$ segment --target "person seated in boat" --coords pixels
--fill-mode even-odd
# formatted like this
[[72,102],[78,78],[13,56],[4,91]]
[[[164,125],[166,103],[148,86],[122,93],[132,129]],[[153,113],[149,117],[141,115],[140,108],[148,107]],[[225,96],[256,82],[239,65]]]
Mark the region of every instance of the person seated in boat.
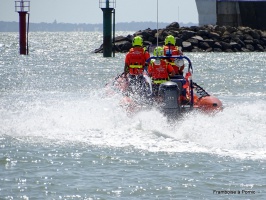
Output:
[[[169,56],[167,57],[174,56],[179,56],[183,55],[182,51],[176,46],[175,47],[176,41],[174,37],[175,36],[169,35],[165,38],[165,45],[163,46],[164,52],[164,56]],[[184,65],[183,59],[168,58],[167,60],[173,67],[175,71],[176,75],[183,75]]]
[[[148,73],[152,80],[153,88],[153,93],[156,97],[158,94],[159,85],[164,82],[169,81],[169,76],[172,77],[175,75],[175,71],[171,64],[170,64],[164,59],[158,58],[150,60],[150,63],[148,67]],[[158,46],[154,49],[153,56],[157,56],[158,57],[163,56],[163,48]]]

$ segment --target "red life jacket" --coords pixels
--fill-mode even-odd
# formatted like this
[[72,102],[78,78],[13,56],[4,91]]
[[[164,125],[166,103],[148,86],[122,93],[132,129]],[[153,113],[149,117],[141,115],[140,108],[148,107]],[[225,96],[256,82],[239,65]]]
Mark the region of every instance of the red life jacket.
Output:
[[164,55],[166,56],[168,51],[170,51],[171,55],[174,56],[181,55],[180,50],[179,52],[178,47],[171,45],[167,45],[163,46],[164,51]]
[[126,57],[126,63],[129,67],[129,73],[132,75],[138,75],[143,73],[143,67],[145,64],[146,59],[144,54],[145,52],[143,48],[141,47],[134,47],[132,48],[131,48],[127,56]]
[[156,61],[153,61],[149,66],[149,70],[148,70],[151,75],[153,80],[160,80],[158,79],[164,80],[168,80],[169,78],[167,66],[168,65],[166,61],[164,60],[160,60],[160,64],[157,64]]
[[[169,50],[171,54],[173,56],[183,55],[182,54],[182,53],[183,52],[179,51],[178,47],[171,45],[166,45],[162,47],[164,48],[164,54],[166,57]],[[174,69],[176,74],[182,74],[184,67],[184,65],[179,69],[178,65],[177,67],[176,64],[174,62],[175,59],[173,58],[169,59],[168,58],[168,63],[171,64]]]

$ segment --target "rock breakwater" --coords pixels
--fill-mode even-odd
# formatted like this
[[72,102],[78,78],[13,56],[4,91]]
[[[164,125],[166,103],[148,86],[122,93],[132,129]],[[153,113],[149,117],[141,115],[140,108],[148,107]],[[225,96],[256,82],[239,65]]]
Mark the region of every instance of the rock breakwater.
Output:
[[[157,43],[157,34],[158,36],[158,43],[160,46],[164,45],[164,40],[167,35],[173,35],[176,39],[176,45],[182,48],[183,52],[266,52],[266,31],[264,31],[248,28],[250,27],[234,27],[226,26],[208,25],[202,26],[180,27],[177,22],[173,22],[164,28],[157,31],[157,29],[150,29],[140,30],[136,32],[132,35],[123,36],[119,36],[115,38],[115,43],[114,47],[116,52],[127,52],[132,46],[132,39],[136,36],[142,36],[145,46],[155,46]],[[103,52],[103,44],[97,49],[95,49],[95,53],[99,53]]]

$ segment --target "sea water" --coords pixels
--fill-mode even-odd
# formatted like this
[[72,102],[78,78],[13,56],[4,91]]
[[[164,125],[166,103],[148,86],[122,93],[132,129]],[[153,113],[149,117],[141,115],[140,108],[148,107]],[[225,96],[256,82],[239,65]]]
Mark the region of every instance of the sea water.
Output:
[[[92,52],[102,44],[102,34],[98,32],[37,32],[29,34],[29,56],[19,55],[18,33],[0,33],[0,199],[151,199],[266,199],[266,53],[184,53],[191,59],[194,71],[193,80],[223,102],[224,110],[216,115],[210,115],[194,112],[185,115],[174,124],[169,124],[166,118],[156,109],[147,110],[130,116],[118,105],[122,97],[118,94],[111,96],[106,94],[105,84],[123,71],[125,53],[117,53],[114,58],[103,58],[102,54]],[[117,31],[117,35],[127,35],[133,33]]]

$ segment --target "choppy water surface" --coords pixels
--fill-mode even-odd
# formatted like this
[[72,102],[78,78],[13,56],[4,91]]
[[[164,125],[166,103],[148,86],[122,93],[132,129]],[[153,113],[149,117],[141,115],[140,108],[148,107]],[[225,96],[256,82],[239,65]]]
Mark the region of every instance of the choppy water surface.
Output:
[[[266,195],[266,163],[266,83],[265,79],[266,53],[186,53],[193,63],[194,71],[193,79],[210,93],[221,99],[225,108],[223,112],[210,116],[195,112],[186,115],[179,121],[174,124],[169,124],[163,115],[155,109],[128,116],[119,105],[120,95],[106,97],[104,87],[107,82],[123,70],[125,54],[116,54],[116,58],[103,58],[102,54],[94,54],[93,50],[99,47],[102,42],[102,34],[97,32],[78,33],[30,33],[30,56],[22,56],[18,54],[18,33],[0,33],[0,184],[0,199],[264,199]],[[119,35],[128,35],[125,31]]]

